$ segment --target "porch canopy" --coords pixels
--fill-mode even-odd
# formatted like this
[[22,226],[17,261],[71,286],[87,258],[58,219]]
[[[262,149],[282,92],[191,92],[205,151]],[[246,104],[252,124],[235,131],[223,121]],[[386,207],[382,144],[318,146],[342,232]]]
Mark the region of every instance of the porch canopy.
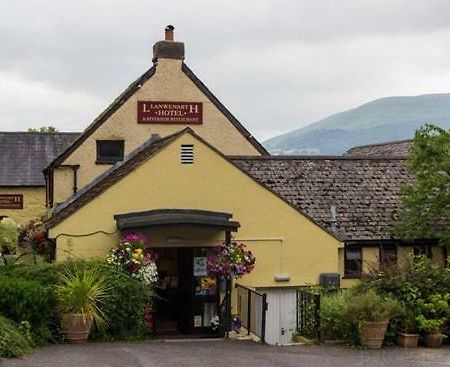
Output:
[[141,227],[147,227],[169,225],[199,225],[213,227],[229,231],[237,231],[240,226],[239,222],[230,220],[233,215],[229,213],[189,209],[160,209],[140,212],[134,212],[114,215],[119,230]]

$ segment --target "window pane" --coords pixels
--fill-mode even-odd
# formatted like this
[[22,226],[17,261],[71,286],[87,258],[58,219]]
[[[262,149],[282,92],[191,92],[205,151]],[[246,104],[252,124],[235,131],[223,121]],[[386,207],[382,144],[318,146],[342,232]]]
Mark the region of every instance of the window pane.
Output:
[[359,277],[361,274],[362,264],[361,247],[359,246],[357,247],[345,248],[345,262],[344,266],[345,266],[344,272],[346,277]]
[[124,150],[124,141],[118,140],[119,141],[105,140],[103,141],[97,141],[97,162],[102,163],[114,163],[123,160]]
[[387,266],[392,265],[397,263],[397,246],[393,244],[385,244],[380,246],[380,263],[385,266]]

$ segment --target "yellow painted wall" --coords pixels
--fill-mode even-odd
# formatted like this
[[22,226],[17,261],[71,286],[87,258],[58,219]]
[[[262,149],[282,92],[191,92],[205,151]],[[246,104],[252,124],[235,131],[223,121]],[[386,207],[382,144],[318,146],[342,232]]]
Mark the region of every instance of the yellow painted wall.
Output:
[[18,224],[23,225],[27,224],[30,220],[39,218],[46,214],[45,197],[45,187],[0,187],[0,194],[23,194],[23,209],[0,209],[0,216],[7,216],[15,220]]
[[[112,232],[116,231],[116,224],[113,218],[114,214],[166,208],[181,208],[200,209],[233,213],[233,219],[240,222],[241,228],[235,237],[241,242],[245,242],[258,259],[253,273],[243,278],[240,283],[256,287],[269,286],[286,286],[301,285],[307,282],[317,283],[320,272],[338,272],[338,253],[339,241],[300,214],[293,208],[281,200],[188,133],[181,136],[159,153],[71,216],[50,230],[50,237],[54,238],[61,233],[80,234],[101,230]],[[109,249],[117,243],[119,236],[117,232],[111,236],[99,235],[73,239],[73,254],[85,257],[104,256]],[[195,156],[195,163],[191,165],[183,165],[179,163],[181,144],[194,144]],[[59,237],[57,241],[57,260],[63,259],[68,237]],[[279,272],[290,273],[291,282],[279,283],[274,281],[274,274]],[[186,236],[194,236],[186,232]]]
[[373,246],[375,247],[363,247],[362,250],[362,260],[363,262],[362,267],[362,271],[366,273],[367,273],[374,270],[374,269],[378,269],[379,265],[379,250],[378,246]]
[[[107,165],[96,165],[96,140],[125,140],[125,156],[149,139],[152,133],[164,136],[174,133],[183,129],[186,125],[150,124],[137,124],[137,102],[141,100],[168,101],[203,102],[203,125],[189,125],[196,133],[226,155],[259,155],[259,153],[248,141],[209,100],[181,70],[182,62],[179,60],[159,59],[155,74],[69,157],[65,160],[64,164],[79,164],[78,177],[79,190],[111,166]],[[61,202],[72,195],[73,181],[64,179],[60,181],[58,173],[55,173],[55,202]]]

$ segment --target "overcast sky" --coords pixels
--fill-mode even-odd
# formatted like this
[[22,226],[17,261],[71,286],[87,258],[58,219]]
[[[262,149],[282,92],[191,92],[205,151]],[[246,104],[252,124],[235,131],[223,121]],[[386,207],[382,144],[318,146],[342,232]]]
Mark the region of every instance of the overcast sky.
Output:
[[147,0],[88,0],[66,1],[0,0],[0,130],[21,130],[50,123],[63,131],[78,131],[83,129],[130,83],[151,66],[152,44],[162,38],[165,24],[175,25],[175,39],[186,43],[186,62],[196,74],[254,135],[261,140],[305,125],[319,119],[380,97],[450,92],[450,0],[240,0],[206,1],[174,0],[155,1]]

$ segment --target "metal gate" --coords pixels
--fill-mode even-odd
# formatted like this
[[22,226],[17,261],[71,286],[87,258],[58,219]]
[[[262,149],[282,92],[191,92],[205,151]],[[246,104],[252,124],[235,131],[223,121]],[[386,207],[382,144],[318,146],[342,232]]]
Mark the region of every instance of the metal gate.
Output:
[[320,325],[320,301],[321,295],[310,290],[302,289],[297,289],[297,332],[301,335],[318,339],[321,340]]
[[266,294],[261,294],[256,291],[238,284],[236,284],[237,296],[237,313],[241,321],[243,327],[247,329],[248,334],[252,333],[260,338],[263,343],[265,342],[266,320],[267,303]]

